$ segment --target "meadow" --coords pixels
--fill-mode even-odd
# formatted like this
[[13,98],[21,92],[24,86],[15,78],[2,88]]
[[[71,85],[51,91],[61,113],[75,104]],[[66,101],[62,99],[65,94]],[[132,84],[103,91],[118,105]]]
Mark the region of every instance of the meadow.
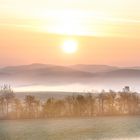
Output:
[[0,121],[0,140],[140,140],[140,117],[96,117],[94,118],[83,118],[63,119],[33,120],[8,120]]

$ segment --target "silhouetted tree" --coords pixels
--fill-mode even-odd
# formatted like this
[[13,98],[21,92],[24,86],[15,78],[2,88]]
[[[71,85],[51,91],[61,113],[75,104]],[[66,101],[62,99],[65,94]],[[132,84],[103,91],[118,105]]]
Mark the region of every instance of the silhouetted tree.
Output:
[[18,98],[15,98],[14,101],[14,106],[15,112],[15,116],[18,120],[21,116],[22,118],[23,113],[24,109],[23,111],[23,106],[21,102]]
[[98,98],[99,102],[99,112],[100,114],[104,114],[105,110],[104,105],[104,103],[106,99],[106,95],[104,90],[99,94]]
[[9,85],[5,85],[1,87],[0,94],[5,103],[6,107],[5,106],[6,110],[6,113],[7,117],[8,117],[10,105],[11,102],[12,104],[14,97],[15,99],[15,95],[13,91]]
[[0,116],[3,117],[4,115],[4,110],[5,102],[4,97],[0,95],[0,113],[1,115]]
[[27,95],[25,98],[26,109],[27,115],[31,118],[35,118],[36,116],[36,111],[38,111],[38,108],[37,110],[39,103],[36,99],[35,96]]
[[85,97],[86,103],[86,107],[87,115],[90,116],[94,116],[94,114],[96,106],[95,105],[96,101],[96,97],[91,94],[92,93],[87,93],[87,95]]

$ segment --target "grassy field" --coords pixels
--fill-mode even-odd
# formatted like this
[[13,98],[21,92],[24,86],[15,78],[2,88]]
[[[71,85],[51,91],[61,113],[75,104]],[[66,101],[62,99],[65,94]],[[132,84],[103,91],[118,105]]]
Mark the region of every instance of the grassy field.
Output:
[[0,140],[130,140],[140,140],[140,117],[103,117],[99,118],[95,118],[89,119],[91,118],[81,119],[63,119],[43,120],[23,120],[18,121],[14,120],[10,121],[0,121]]

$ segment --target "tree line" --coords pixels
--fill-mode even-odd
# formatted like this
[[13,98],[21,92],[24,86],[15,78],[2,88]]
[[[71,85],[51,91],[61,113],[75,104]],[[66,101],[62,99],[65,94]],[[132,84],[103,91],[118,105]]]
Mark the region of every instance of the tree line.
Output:
[[47,101],[42,101],[31,95],[27,95],[24,99],[18,99],[13,91],[10,86],[5,85],[1,87],[0,92],[0,119],[32,119],[47,118],[68,117],[85,117],[106,116],[127,115],[140,115],[140,97],[139,93],[129,91],[129,87],[125,87],[123,91],[117,92],[111,90],[107,92],[103,90],[102,92],[98,93],[85,93],[74,94],[70,96],[66,96],[65,98],[61,99],[55,99],[54,97],[47,99],[45,100]]

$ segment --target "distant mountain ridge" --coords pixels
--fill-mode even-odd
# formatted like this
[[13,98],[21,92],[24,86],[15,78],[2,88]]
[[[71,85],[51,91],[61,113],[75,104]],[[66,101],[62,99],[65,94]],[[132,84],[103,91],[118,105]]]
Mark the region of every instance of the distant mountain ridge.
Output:
[[7,70],[5,71],[10,70],[8,71],[13,70],[25,70],[40,69],[45,68],[58,67],[62,67],[74,69],[76,70],[89,72],[93,73],[97,72],[95,73],[100,72],[106,72],[116,70],[123,69],[127,69],[140,70],[140,66],[130,67],[120,67],[116,66],[104,65],[90,64],[92,65],[86,64],[81,64],[73,65],[65,66],[57,65],[49,64],[35,63],[31,63],[33,64],[25,65],[9,66],[4,67],[0,68],[0,71],[4,71]]
[[81,64],[77,65],[63,66],[47,64],[33,63],[35,64],[28,65],[14,66],[10,66],[2,68],[0,68],[0,84],[7,83],[14,85],[18,85],[22,86],[23,85],[52,85],[50,86],[59,85],[63,85],[72,84],[76,83],[85,85],[86,84],[93,84],[94,86],[99,85],[109,85],[110,87],[114,84],[115,85],[123,84],[130,85],[134,84],[136,85],[140,85],[140,67],[123,67],[125,68],[105,65],[89,65]]
[[84,71],[94,73],[102,72],[106,72],[115,70],[120,69],[118,67],[105,65],[92,65],[78,64],[79,65],[74,65],[70,66],[71,68]]

